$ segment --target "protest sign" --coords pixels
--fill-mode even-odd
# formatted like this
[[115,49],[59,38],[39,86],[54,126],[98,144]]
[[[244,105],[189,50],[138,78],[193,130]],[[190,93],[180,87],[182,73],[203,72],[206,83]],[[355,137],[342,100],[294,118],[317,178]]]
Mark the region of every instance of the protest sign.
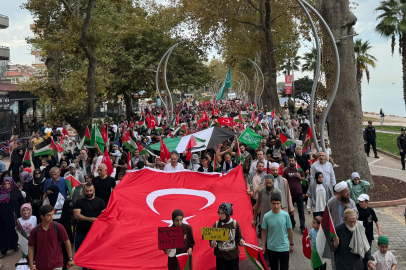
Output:
[[180,248],[184,247],[183,234],[183,227],[158,227],[158,244],[159,250],[178,248]]
[[228,241],[229,235],[229,229],[223,228],[203,227],[202,226],[201,231],[202,239],[205,240],[224,241]]

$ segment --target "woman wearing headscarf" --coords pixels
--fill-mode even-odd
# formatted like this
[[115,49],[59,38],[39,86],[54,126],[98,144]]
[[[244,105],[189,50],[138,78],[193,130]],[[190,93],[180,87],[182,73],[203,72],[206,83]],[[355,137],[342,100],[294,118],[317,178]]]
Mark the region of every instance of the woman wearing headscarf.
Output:
[[320,216],[322,216],[328,201],[333,195],[330,188],[323,182],[323,175],[321,172],[317,172],[316,171],[315,176],[316,181],[310,186],[307,192],[308,197],[307,204],[307,210],[309,215],[310,215],[310,211],[311,209],[313,213],[313,217]]
[[15,182],[19,182],[20,180],[20,170],[22,171],[23,168],[28,166],[27,164],[23,163],[25,148],[17,147],[19,148],[14,149],[11,156],[11,160],[9,168],[9,171],[12,171],[12,177]]
[[369,181],[362,180],[361,181],[360,176],[357,172],[353,172],[351,175],[351,179],[347,180],[348,187],[350,192],[350,197],[355,203],[358,209],[359,205],[359,202],[358,197],[362,194],[367,194],[367,190],[369,189],[370,185]]
[[87,174],[86,169],[88,165],[88,155],[86,151],[85,150],[81,150],[79,155],[78,158],[78,167],[77,169],[81,171],[83,175],[85,175]]
[[39,209],[42,205],[42,199],[45,181],[46,180],[40,169],[35,169],[33,173],[33,179],[28,184],[28,191],[26,199],[27,203],[31,203],[32,209],[32,214],[37,217],[38,223],[40,223],[41,219],[39,213]]
[[17,245],[18,239],[15,229],[14,212],[19,218],[20,214],[20,208],[24,203],[24,199],[18,187],[11,177],[5,177],[0,188],[0,249],[1,253],[0,256],[0,260],[6,256],[9,249],[13,249],[16,253],[19,250]]
[[218,211],[219,219],[220,220],[216,221],[213,227],[218,228],[225,228],[229,229],[229,236],[228,241],[210,241],[210,245],[214,250],[214,254],[216,257],[216,270],[239,270],[239,256],[240,252],[237,245],[244,246],[245,241],[242,235],[240,227],[237,221],[232,219],[231,216],[233,213],[232,204],[226,203],[222,203],[219,207]]
[[182,248],[176,248],[176,252],[173,252],[172,249],[166,249],[165,252],[168,256],[168,270],[178,270],[180,266],[179,265],[178,260],[175,255],[185,253],[189,253],[189,269],[192,269],[192,253],[195,242],[193,235],[192,227],[189,225],[183,223],[183,219],[184,215],[181,209],[175,209],[172,214],[172,219],[173,223],[170,227],[182,227],[183,231],[184,247]]
[[27,203],[29,202],[28,199],[30,195],[29,194],[29,187],[32,180],[33,179],[31,174],[27,171],[23,171],[20,175],[20,180],[22,184],[23,182],[23,190],[26,194],[26,199],[25,199]]
[[30,204],[28,203],[21,205],[20,212],[21,216],[18,220],[20,223],[27,236],[29,236],[31,231],[37,224],[37,218],[33,215],[32,214],[32,208]]

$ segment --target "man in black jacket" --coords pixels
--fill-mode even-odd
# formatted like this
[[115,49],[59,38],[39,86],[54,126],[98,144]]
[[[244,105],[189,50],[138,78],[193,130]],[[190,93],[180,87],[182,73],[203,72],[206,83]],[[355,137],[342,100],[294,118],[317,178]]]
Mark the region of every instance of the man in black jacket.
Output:
[[375,158],[380,158],[377,156],[376,143],[377,140],[375,128],[372,125],[372,121],[370,120],[368,121],[368,125],[365,129],[364,134],[364,142],[366,145],[365,150],[367,154],[368,158],[369,157],[370,147],[371,144],[374,152]]
[[401,158],[402,170],[405,170],[405,163],[406,145],[406,128],[403,127],[401,130],[401,134],[397,137],[397,146],[399,149]]

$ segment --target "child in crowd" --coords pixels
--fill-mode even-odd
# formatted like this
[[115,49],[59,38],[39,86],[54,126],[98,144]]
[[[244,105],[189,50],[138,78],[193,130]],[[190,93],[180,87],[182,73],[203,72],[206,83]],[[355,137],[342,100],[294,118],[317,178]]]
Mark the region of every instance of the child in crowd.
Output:
[[374,270],[395,270],[397,262],[395,256],[389,251],[388,250],[389,241],[388,237],[384,236],[380,236],[379,235],[378,242],[379,251],[376,251],[373,255],[374,260],[373,263],[375,266]]
[[366,194],[362,194],[358,197],[359,203],[358,211],[359,213],[359,221],[362,221],[365,228],[365,233],[367,237],[368,241],[370,245],[371,246],[374,239],[373,232],[373,223],[374,221],[376,225],[378,230],[378,235],[380,236],[382,235],[380,227],[377,216],[376,215],[374,210],[370,207],[368,207],[368,203],[370,199],[368,195]]
[[22,194],[25,200],[26,196],[26,192],[23,191],[23,183],[19,182],[18,181],[17,185]]
[[126,174],[123,172],[119,172],[118,176],[118,180],[116,182],[116,187],[118,185],[124,176]]
[[27,236],[29,236],[31,231],[37,224],[37,220],[36,216],[32,215],[32,208],[30,204],[26,203],[21,206],[20,211],[21,217],[17,219],[20,223]]
[[[310,231],[309,235],[311,243],[311,247],[312,249],[316,241],[317,235],[319,231],[322,218],[321,216],[317,216],[313,218],[312,223],[312,228]],[[320,270],[326,270],[326,262],[325,264],[317,268],[315,268],[313,269]]]

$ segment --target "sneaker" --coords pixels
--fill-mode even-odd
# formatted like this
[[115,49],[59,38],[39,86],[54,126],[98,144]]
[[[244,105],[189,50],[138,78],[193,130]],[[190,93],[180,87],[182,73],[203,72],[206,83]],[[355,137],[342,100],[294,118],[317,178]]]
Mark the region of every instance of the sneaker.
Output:
[[19,250],[19,248],[17,246],[14,250],[13,248],[14,252],[18,252]]
[[376,155],[374,158],[378,158],[380,157]]
[[303,235],[305,231],[305,229],[301,229],[301,234]]
[[340,166],[336,164],[335,164],[334,163],[333,168],[336,168]]

